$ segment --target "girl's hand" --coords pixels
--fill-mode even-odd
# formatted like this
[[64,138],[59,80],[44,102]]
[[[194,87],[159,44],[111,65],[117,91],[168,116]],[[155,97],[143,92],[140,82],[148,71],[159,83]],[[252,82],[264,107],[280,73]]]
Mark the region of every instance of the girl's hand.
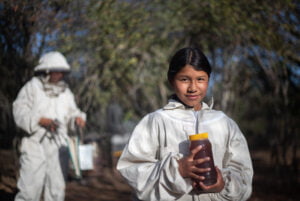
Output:
[[219,168],[217,167],[215,167],[217,172],[217,182],[215,184],[208,186],[204,185],[201,181],[198,183],[194,182],[193,185],[194,187],[198,186],[199,187],[200,185],[201,191],[201,192],[210,193],[217,193],[222,191],[225,185],[225,183],[223,179],[222,174]]
[[210,160],[210,158],[208,157],[195,160],[194,161],[194,157],[198,151],[199,152],[202,148],[202,146],[199,146],[192,150],[191,151],[190,155],[189,155],[178,160],[179,167],[179,171],[182,177],[185,178],[191,178],[191,179],[203,181],[205,178],[202,176],[197,175],[196,173],[200,173],[209,171],[211,169],[209,168],[197,168],[196,165],[203,163]]

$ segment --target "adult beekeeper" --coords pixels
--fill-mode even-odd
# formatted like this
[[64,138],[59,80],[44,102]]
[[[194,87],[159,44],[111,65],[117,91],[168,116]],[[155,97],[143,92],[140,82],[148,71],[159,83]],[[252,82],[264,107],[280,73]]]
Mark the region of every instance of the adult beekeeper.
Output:
[[17,126],[26,131],[27,135],[22,138],[21,146],[20,169],[20,176],[17,185],[19,191],[15,197],[15,201],[39,201],[43,191],[44,201],[63,201],[65,196],[65,175],[69,157],[67,148],[68,140],[68,125],[76,125],[80,127],[85,127],[86,114],[79,110],[74,100],[74,96],[63,79],[66,73],[70,72],[70,67],[66,59],[61,53],[55,51],[44,54],[40,59],[39,64],[34,68],[35,76],[23,86],[13,104],[13,114]]

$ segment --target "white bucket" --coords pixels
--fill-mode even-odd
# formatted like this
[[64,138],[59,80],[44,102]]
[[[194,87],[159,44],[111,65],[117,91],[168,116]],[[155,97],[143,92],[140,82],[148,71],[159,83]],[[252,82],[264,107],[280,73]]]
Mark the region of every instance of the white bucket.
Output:
[[82,144],[80,145],[79,146],[79,159],[80,169],[83,170],[93,170],[93,160],[94,146],[91,144]]

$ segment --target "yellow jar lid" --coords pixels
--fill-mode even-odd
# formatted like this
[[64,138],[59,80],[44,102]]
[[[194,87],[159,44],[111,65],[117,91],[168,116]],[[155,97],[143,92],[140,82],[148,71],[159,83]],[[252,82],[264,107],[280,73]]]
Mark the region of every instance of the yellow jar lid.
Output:
[[208,137],[208,133],[206,132],[204,133],[203,133],[192,135],[189,136],[190,141],[198,140],[207,139]]

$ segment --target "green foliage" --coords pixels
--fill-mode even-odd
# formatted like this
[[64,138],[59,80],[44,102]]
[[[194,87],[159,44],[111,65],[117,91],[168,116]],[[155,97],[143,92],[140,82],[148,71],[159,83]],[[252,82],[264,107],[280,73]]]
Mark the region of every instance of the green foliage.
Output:
[[[95,0],[82,1],[78,0],[71,1],[58,0],[50,1],[34,2],[23,18],[18,18],[19,14],[13,12],[15,8],[26,7],[29,3],[19,1],[17,7],[6,2],[10,7],[0,7],[6,11],[0,20],[9,23],[18,22],[20,29],[16,29],[11,36],[19,37],[22,32],[26,38],[25,43],[18,43],[20,48],[28,51],[12,61],[14,66],[20,66],[19,62],[26,62],[26,78],[29,78],[32,63],[39,54],[50,49],[58,49],[67,55],[73,69],[69,80],[81,108],[88,113],[90,129],[105,133],[107,121],[106,117],[108,105],[118,102],[124,111],[124,121],[132,120],[137,121],[145,114],[163,106],[172,92],[166,78],[169,58],[179,48],[191,45],[201,47],[209,57],[213,67],[211,92],[215,99],[216,108],[221,109],[236,120],[250,142],[271,147],[275,150],[282,146],[288,149],[299,146],[298,127],[299,115],[299,69],[300,60],[299,53],[299,19],[300,7],[299,2],[290,0],[261,1],[255,0],[209,0],[205,1],[199,0],[190,1],[184,0],[164,1],[166,0],[142,1],[134,0],[130,1],[110,0],[101,1]],[[1,57],[1,75],[18,75],[16,67],[10,73],[7,58]],[[8,48],[2,45],[0,50],[4,55],[15,56],[15,52],[2,52]],[[18,87],[13,86],[13,80],[8,80],[4,86],[11,86],[16,91]],[[284,161],[279,163],[291,163],[282,159],[282,156],[275,156],[275,161]],[[1,87],[1,93],[9,93],[6,87]],[[21,19],[29,19],[22,27]],[[1,32],[1,37],[8,36],[7,32]],[[13,95],[6,101],[11,102]],[[11,45],[11,39],[6,45]]]

